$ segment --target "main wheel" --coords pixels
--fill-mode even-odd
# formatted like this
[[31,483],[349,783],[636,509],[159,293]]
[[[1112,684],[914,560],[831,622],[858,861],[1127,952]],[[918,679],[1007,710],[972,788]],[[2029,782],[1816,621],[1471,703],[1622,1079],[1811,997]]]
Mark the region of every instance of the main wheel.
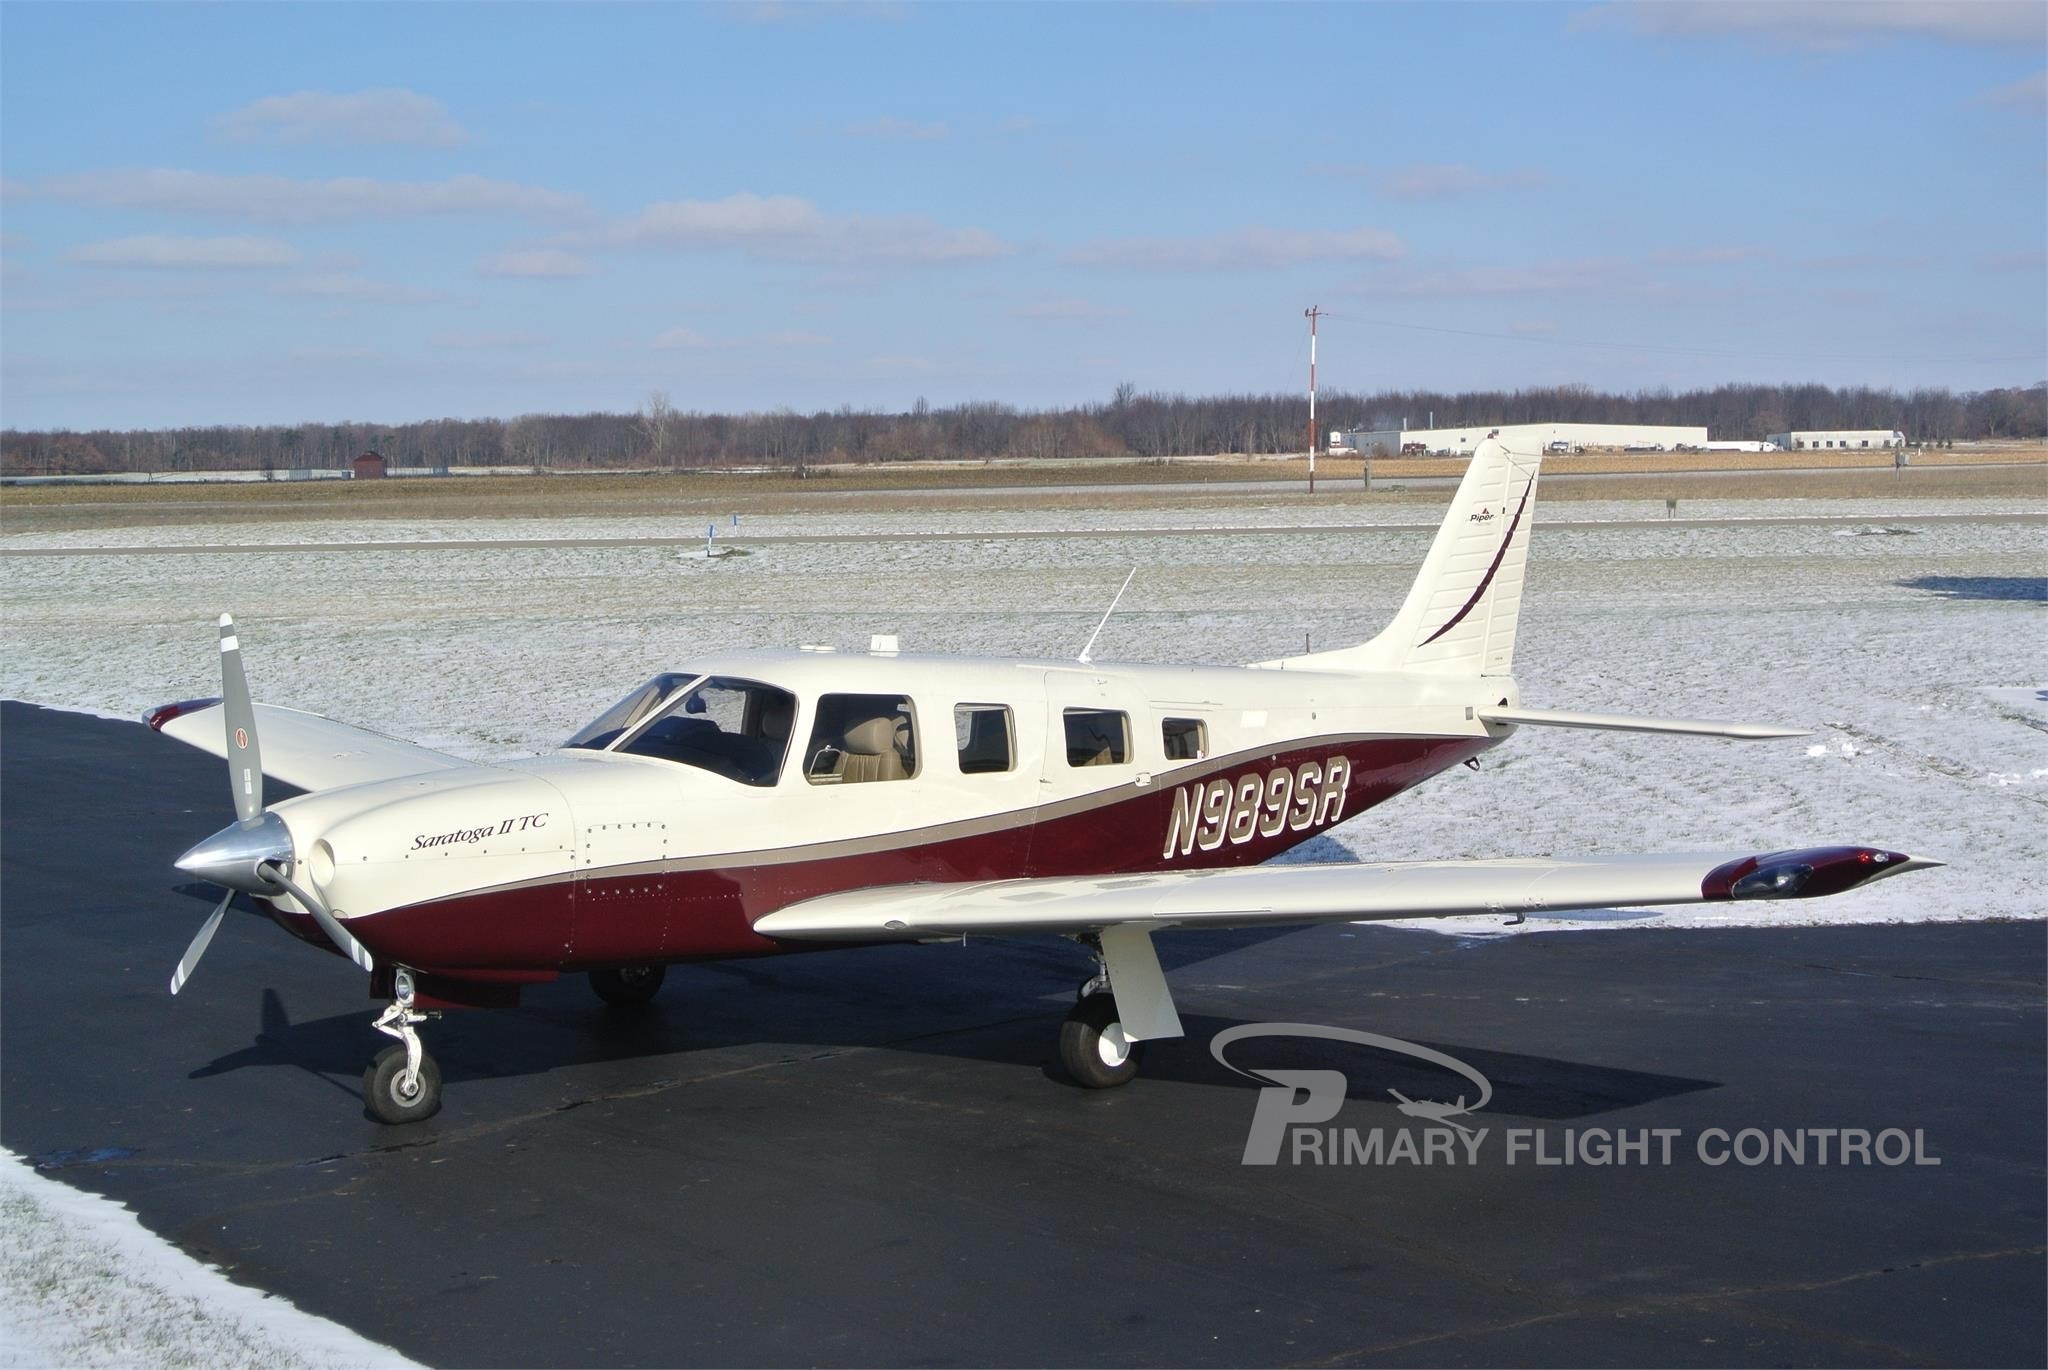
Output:
[[1126,1038],[1121,1027],[1113,995],[1099,992],[1084,997],[1063,1021],[1058,1039],[1061,1063],[1072,1080],[1086,1088],[1101,1089],[1124,1085],[1137,1076],[1143,1044]]
[[364,1073],[364,1093],[367,1106],[373,1117],[386,1124],[400,1124],[424,1120],[439,1111],[442,1097],[442,1081],[438,1066],[430,1056],[422,1053],[419,1069],[409,1088],[405,1079],[407,1055],[404,1045],[394,1045],[381,1051]]
[[591,989],[606,1003],[614,1007],[635,1007],[647,1004],[655,997],[665,979],[666,967],[658,964],[592,970],[588,973]]

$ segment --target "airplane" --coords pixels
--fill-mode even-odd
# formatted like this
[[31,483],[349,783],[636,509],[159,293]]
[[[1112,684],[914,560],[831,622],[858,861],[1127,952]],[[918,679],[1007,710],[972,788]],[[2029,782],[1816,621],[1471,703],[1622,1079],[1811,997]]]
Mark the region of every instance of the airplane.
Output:
[[[1799,898],[1831,895],[1939,862],[1862,844],[1751,852],[1281,865],[1260,864],[1532,726],[1760,739],[1802,736],[1784,728],[1525,707],[1511,672],[1540,460],[1491,438],[1478,447],[1406,598],[1383,631],[1362,644],[1232,667],[925,656],[877,636],[866,650],[707,651],[637,687],[549,754],[478,764],[308,713],[252,703],[233,620],[220,618],[222,697],[163,705],[144,716],[155,730],[228,759],[237,820],[179,857],[176,868],[227,890],[177,965],[170,990],[181,990],[238,893],[299,938],[350,958],[386,1006],[372,1026],[395,1040],[364,1071],[367,1112],[385,1124],[423,1120],[441,1107],[442,1080],[417,1028],[444,1008],[516,1006],[523,988],[579,971],[609,1005],[648,1003],[670,965],[846,945],[956,942],[968,936],[1060,933],[1086,946],[1096,965],[1058,1031],[1058,1058],[1074,1083],[1108,1089],[1136,1076],[1145,1042],[1183,1035],[1152,938],[1169,930]],[[306,792],[267,806],[266,776]]]

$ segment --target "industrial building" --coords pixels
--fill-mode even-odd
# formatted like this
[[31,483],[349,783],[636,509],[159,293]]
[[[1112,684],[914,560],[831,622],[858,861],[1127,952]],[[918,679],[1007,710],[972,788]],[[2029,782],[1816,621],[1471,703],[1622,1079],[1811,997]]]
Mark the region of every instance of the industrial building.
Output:
[[1904,446],[1904,434],[1896,430],[1805,430],[1771,435],[1769,440],[1786,451],[1892,448]]
[[1467,456],[1492,432],[1514,447],[1552,451],[1574,451],[1593,448],[1647,451],[1704,449],[1709,438],[1706,426],[1579,423],[1538,423],[1511,425],[1481,425],[1450,428],[1332,431],[1331,450],[1347,449],[1367,455],[1424,455]]

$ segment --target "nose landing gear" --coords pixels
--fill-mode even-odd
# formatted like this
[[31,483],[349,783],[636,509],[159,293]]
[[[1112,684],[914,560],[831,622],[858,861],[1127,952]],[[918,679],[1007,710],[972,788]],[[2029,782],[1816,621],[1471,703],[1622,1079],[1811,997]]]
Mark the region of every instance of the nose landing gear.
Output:
[[398,1044],[384,1049],[364,1072],[364,1092],[367,1109],[376,1120],[388,1124],[401,1124],[430,1118],[441,1107],[442,1085],[440,1068],[425,1052],[415,1027],[439,1014],[414,1009],[414,984],[411,972],[400,967],[395,974],[396,997],[373,1024],[376,1030],[397,1039]]

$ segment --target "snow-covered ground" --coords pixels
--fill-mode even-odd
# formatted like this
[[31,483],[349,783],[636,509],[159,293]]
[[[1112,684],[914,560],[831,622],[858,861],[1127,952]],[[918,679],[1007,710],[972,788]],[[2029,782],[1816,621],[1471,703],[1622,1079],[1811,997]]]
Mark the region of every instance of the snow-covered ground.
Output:
[[[708,525],[722,538],[895,537],[913,540],[923,534],[1071,532],[1090,536],[1146,530],[1329,527],[1383,528],[1393,525],[1435,525],[1441,505],[1332,498],[1317,502],[1264,492],[1207,493],[1188,486],[1157,499],[1116,498],[1085,490],[1052,494],[1033,492],[1017,503],[956,496],[926,506],[897,497],[854,494],[757,511],[740,507],[662,516],[456,519],[391,516],[353,522],[324,519],[241,519],[217,523],[150,523],[73,532],[9,530],[0,545],[19,548],[326,545],[352,541],[489,541],[654,538],[702,539]],[[1938,516],[2040,511],[2025,501],[1952,499],[1756,500],[1686,498],[1678,511],[1683,521],[1792,521],[1813,517],[1852,517],[1879,526]],[[1663,500],[1573,500],[1548,506],[1549,518],[1577,523],[1660,521],[1668,517]]]
[[181,1366],[262,1370],[289,1367],[409,1367],[415,1363],[338,1325],[302,1312],[286,1301],[234,1283],[145,1229],[125,1207],[38,1175],[24,1160],[0,1150],[0,1368]]
[[[716,559],[656,546],[294,551],[293,542],[618,537],[689,531],[656,519],[215,524],[4,535],[0,548],[265,542],[282,550],[250,555],[8,557],[0,696],[133,716],[166,699],[217,693],[213,616],[235,611],[256,694],[477,758],[549,748],[641,679],[715,648],[820,643],[860,649],[871,632],[898,633],[906,649],[1059,657],[1076,654],[1128,569],[1141,568],[1093,653],[1097,660],[1256,660],[1368,637],[1398,603],[1428,542],[1429,508],[1188,496],[1110,512],[1072,506],[742,515],[748,533],[890,535],[879,541],[757,544],[748,556]],[[2048,850],[2048,654],[2040,586],[2048,571],[2041,522],[2008,520],[2012,501],[1690,501],[1686,512],[1728,523],[1660,527],[1646,502],[1572,502],[1550,516],[1613,523],[1544,530],[1540,509],[1516,666],[1527,702],[1540,706],[1776,722],[1812,730],[1811,739],[1762,744],[1525,729],[1472,773],[1460,769],[1340,827],[1334,842],[1367,859],[1775,848],[1854,839],[1945,860],[1950,866],[1832,901],[1664,915],[1657,924],[2041,917]],[[1135,528],[1245,528],[1178,539],[1133,535]],[[1498,929],[1496,919],[1427,923],[1465,935]],[[1756,517],[1838,517],[1843,524],[1757,524]],[[917,533],[986,529],[988,537],[938,542]],[[1349,521],[1358,531],[1252,531]],[[1299,854],[1320,861],[1337,855],[1319,841]],[[1006,538],[1069,529],[1072,537]]]

